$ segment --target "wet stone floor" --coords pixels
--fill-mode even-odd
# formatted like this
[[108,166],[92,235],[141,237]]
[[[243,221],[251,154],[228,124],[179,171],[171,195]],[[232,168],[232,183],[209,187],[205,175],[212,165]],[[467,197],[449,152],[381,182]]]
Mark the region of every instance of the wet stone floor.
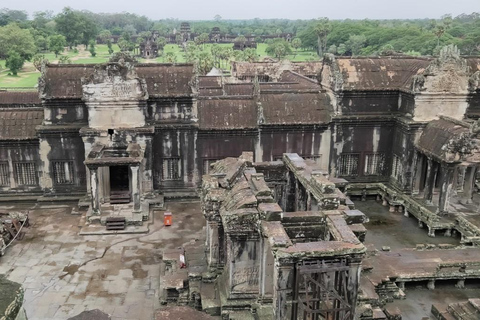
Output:
[[[393,213],[389,212],[389,207],[382,206],[381,203],[371,199],[364,202],[354,199],[355,207],[367,215],[370,221],[366,223],[367,233],[365,244],[370,247],[373,246],[379,251],[384,246],[390,247],[392,251],[404,249],[411,249],[415,248],[417,244],[447,244],[460,245],[460,236],[450,237],[445,237],[443,233],[437,232],[436,237],[429,237],[427,228],[419,228],[417,221],[413,216],[406,217],[401,213],[397,212]],[[436,281],[435,290],[428,290],[426,287],[426,282],[417,282],[407,283],[405,293],[407,299],[396,300],[386,306],[392,308],[398,307],[401,311],[403,320],[419,320],[434,319],[431,313],[431,308],[432,304],[440,305],[444,306],[444,311],[449,303],[464,302],[469,298],[476,298],[480,297],[480,281],[467,280],[465,283],[465,289],[459,289],[455,288],[456,281]]]
[[75,206],[63,205],[36,205],[32,207],[1,207],[12,210],[29,209],[31,226],[25,229],[25,237],[6,250],[6,255],[0,258],[0,274],[5,274],[9,280],[21,283],[25,290],[25,301],[24,306],[29,320],[52,319],[57,320],[70,318],[86,310],[98,309],[111,315],[112,319],[154,319],[155,310],[159,307],[159,291],[160,263],[163,250],[177,248],[191,241],[203,241],[204,220],[201,214],[199,203],[172,203],[167,205],[166,210],[173,212],[173,226],[163,227],[163,211],[151,211],[155,221],[149,220],[149,234],[100,235],[84,236],[77,235],[82,227],[80,215],[70,215]]

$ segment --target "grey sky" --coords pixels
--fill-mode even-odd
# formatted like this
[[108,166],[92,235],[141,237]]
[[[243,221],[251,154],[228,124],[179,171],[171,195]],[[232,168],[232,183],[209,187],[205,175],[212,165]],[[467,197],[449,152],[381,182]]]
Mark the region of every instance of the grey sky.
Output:
[[128,12],[143,15],[153,19],[172,18],[177,18],[181,20],[199,20],[212,19],[217,13],[225,19],[278,18],[301,19],[311,19],[326,16],[332,19],[366,19],[421,18],[438,18],[444,14],[450,13],[454,16],[464,13],[480,12],[480,0],[336,0],[233,0],[96,0],[0,0],[0,8],[6,7],[12,9],[24,10],[30,13],[37,11],[52,10],[56,13],[66,6],[81,10],[89,10],[95,12]]

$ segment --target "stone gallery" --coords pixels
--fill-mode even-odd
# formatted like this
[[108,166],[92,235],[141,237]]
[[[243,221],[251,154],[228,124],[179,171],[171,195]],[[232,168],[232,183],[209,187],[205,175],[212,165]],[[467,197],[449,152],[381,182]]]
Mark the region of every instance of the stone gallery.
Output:
[[[191,64],[143,64],[124,54],[117,54],[106,64],[44,64],[37,91],[0,91],[0,201],[74,202],[85,211],[85,224],[115,232],[152,223],[151,209],[172,201],[202,201],[196,218],[205,224],[204,240],[198,249],[164,250],[160,300],[166,304],[187,304],[224,319],[401,319],[400,313],[387,308],[389,300],[405,297],[405,283],[425,281],[431,290],[437,280],[454,280],[459,288],[469,279],[480,279],[480,255],[475,246],[480,243],[479,203],[475,193],[480,154],[480,57],[462,57],[455,46],[447,46],[435,57],[384,56],[375,58],[326,56],[321,62],[232,62],[230,75],[199,76]],[[351,200],[377,199],[392,212],[400,212],[414,220],[430,236],[459,237],[467,258],[442,249],[432,270],[395,268],[393,260],[382,263],[364,245],[368,219]],[[469,310],[461,320],[480,312],[479,302],[473,298],[461,304],[431,308],[439,319],[450,319],[459,307]],[[430,252],[417,249],[415,259],[421,264]],[[144,47],[142,55],[154,55],[154,47]],[[185,256],[185,264],[180,267],[179,258]]]

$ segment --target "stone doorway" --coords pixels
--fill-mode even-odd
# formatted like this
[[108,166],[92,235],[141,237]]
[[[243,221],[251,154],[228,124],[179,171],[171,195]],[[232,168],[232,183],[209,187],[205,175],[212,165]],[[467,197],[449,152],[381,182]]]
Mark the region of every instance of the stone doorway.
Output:
[[129,173],[129,168],[125,165],[120,166],[109,166],[110,180],[110,204],[127,203],[131,202],[130,184]]

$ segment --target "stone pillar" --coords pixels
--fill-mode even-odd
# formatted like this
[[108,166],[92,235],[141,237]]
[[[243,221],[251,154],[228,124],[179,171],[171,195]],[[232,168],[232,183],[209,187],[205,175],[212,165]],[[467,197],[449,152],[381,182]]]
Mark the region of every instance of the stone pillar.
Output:
[[434,229],[430,227],[428,227],[428,236],[431,237],[435,237],[435,229]]
[[422,174],[423,164],[423,160],[424,156],[417,151],[414,152],[413,165],[413,170],[412,184],[411,188],[412,190],[412,194],[418,194],[419,192],[420,183]]
[[446,229],[446,230],[444,234],[445,237],[451,237],[452,235],[452,233],[451,229]]
[[311,211],[312,209],[311,200],[312,202],[312,196],[310,192],[306,191],[307,193],[306,207],[306,211]]
[[92,214],[95,215],[100,215],[99,198],[99,186],[98,171],[98,167],[91,167],[89,168],[90,174],[91,198],[92,202]]
[[132,195],[134,206],[134,212],[139,212],[141,211],[140,190],[139,172],[139,167],[138,165],[136,166],[130,166],[132,183]]
[[463,289],[465,288],[465,279],[459,279],[458,278],[457,283],[455,286],[456,288]]
[[433,160],[429,158],[427,161],[427,174],[425,186],[424,191],[424,198],[427,203],[427,204],[431,205],[432,203],[434,184],[435,186],[435,178],[437,173],[438,167],[438,166]]
[[396,210],[394,205],[390,205],[389,210],[389,212],[394,213]]
[[476,167],[467,167],[466,169],[464,181],[464,192],[465,200],[467,204],[471,204],[472,202],[474,188],[476,172],[477,171]]
[[423,228],[423,222],[420,220],[418,220],[418,226],[419,228]]
[[435,288],[435,280],[429,280],[427,284],[427,288],[430,290],[434,290]]
[[404,216],[408,218],[409,217],[409,213],[407,209],[405,208],[404,212]]
[[405,281],[401,281],[397,282],[397,285],[399,288],[400,289],[403,291],[405,290]]
[[357,304],[358,290],[360,281],[361,267],[361,262],[351,262],[349,266],[350,268],[348,275],[349,279],[348,280],[348,285],[351,290],[348,290],[348,295],[350,296],[348,300],[352,303],[353,308],[352,314],[355,314],[355,307]]
[[438,210],[440,214],[447,213],[448,209],[449,198],[453,183],[453,179],[455,168],[453,165],[442,165],[443,171],[442,169],[441,191],[440,189],[439,205]]

